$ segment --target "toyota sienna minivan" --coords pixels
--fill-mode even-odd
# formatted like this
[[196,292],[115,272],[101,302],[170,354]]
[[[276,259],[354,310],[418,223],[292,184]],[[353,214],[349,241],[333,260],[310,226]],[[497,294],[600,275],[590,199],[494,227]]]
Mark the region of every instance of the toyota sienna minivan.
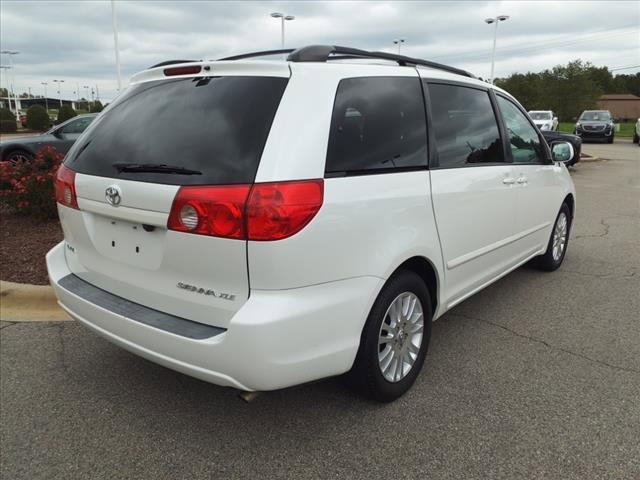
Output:
[[268,391],[341,374],[365,395],[380,401],[392,401],[410,388],[424,364],[433,319],[528,261],[547,271],[558,269],[565,255],[575,211],[575,190],[564,163],[575,153],[567,142],[547,144],[521,105],[510,94],[461,70],[421,59],[333,46],[312,46],[290,51],[286,62],[255,59],[265,52],[212,61],[166,62],[135,75],[129,87],[96,119],[70,150],[56,178],[56,197],[65,239],[47,254],[48,274],[61,306],[76,320],[119,346],[159,364],[215,384],[250,391]]

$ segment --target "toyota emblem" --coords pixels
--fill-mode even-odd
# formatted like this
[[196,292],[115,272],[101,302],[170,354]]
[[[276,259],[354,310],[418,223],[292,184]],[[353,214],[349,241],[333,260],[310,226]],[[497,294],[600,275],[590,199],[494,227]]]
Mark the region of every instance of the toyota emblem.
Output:
[[118,206],[121,202],[122,197],[120,188],[116,185],[112,185],[107,188],[105,192],[105,197],[108,203],[114,206]]

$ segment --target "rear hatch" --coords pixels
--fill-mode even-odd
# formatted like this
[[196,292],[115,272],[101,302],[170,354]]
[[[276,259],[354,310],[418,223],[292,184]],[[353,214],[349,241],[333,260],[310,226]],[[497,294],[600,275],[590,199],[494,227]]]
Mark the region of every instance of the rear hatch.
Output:
[[182,186],[223,186],[253,183],[272,122],[288,80],[285,76],[217,76],[182,77],[148,81],[130,87],[102,114],[71,149],[64,166],[73,172],[78,209],[59,206],[61,221],[65,235],[67,263],[74,274],[95,286],[139,304],[198,322],[223,327],[248,298],[247,240],[173,230],[167,227],[174,199]]

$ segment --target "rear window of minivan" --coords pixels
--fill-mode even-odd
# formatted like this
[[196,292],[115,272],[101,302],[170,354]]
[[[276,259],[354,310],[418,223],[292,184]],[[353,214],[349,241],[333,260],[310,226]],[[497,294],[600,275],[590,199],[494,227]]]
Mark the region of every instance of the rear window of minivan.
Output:
[[[286,78],[227,76],[174,79],[148,82],[132,86],[100,116],[68,153],[64,164],[78,173],[129,180],[178,185],[212,185],[250,183],[254,181],[262,153],[272,122],[288,81]],[[178,168],[182,173],[162,172],[128,171],[121,168],[122,164],[133,165],[165,165]]]

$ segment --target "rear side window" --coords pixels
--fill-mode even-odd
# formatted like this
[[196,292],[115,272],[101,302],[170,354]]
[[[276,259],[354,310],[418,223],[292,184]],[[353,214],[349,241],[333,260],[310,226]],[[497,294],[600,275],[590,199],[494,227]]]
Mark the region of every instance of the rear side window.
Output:
[[468,165],[505,162],[504,154],[496,118],[491,103],[488,92],[472,88],[440,84],[430,84],[428,85],[438,157],[438,167],[443,168],[461,167]]
[[426,126],[424,104],[419,78],[391,77],[362,77],[342,80],[339,84],[333,110],[326,165],[326,173],[371,173],[378,171],[416,167],[427,167]]
[[[255,178],[261,156],[274,116],[287,83],[286,78],[256,77],[230,77],[207,77],[154,81],[133,86],[112,104],[89,128],[68,154],[65,164],[79,173],[138,181],[180,185],[252,183]],[[184,173],[167,172],[119,171],[113,164],[154,165],[178,166]]]

